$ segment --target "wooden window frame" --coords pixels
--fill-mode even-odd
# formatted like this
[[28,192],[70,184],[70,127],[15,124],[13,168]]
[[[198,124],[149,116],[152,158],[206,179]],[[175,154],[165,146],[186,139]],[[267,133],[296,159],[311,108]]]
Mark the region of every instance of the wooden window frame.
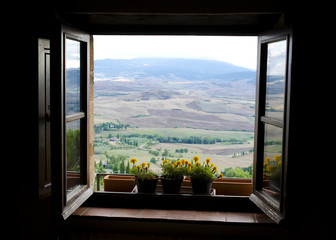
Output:
[[39,135],[38,139],[39,143],[39,199],[44,199],[51,196],[51,164],[50,137],[50,39],[45,39],[39,38],[38,41],[38,94],[39,97],[38,102],[38,117],[39,121],[38,125],[39,129]]
[[[53,76],[51,97],[53,109],[52,122],[52,133],[54,137],[52,139],[52,167],[54,183],[52,190],[54,195],[56,212],[61,215],[63,219],[67,218],[83,203],[93,194],[93,186],[90,175],[91,170],[89,145],[90,127],[90,68],[91,38],[89,34],[83,31],[73,28],[67,26],[61,25],[58,32],[57,37],[59,41],[55,41],[55,49],[61,50],[52,55],[53,65]],[[80,112],[67,116],[66,111],[66,53],[66,38],[80,42],[80,52],[81,58],[80,62],[81,88],[81,106]],[[71,193],[71,199],[67,199],[67,191],[66,146],[66,123],[77,120],[81,120],[81,132],[80,130],[81,146],[80,153],[82,158],[80,161],[80,184],[78,188]]]
[[[258,39],[258,63],[257,74],[256,97],[255,133],[254,160],[253,187],[250,199],[256,205],[274,221],[279,224],[286,220],[287,172],[289,155],[288,157],[289,122],[291,73],[291,66],[292,46],[293,38],[291,29],[290,28],[277,31],[274,31],[260,35]],[[286,64],[284,102],[284,113],[282,121],[275,118],[265,116],[266,81],[267,59],[267,44],[283,40],[286,40],[287,47],[286,58]],[[275,201],[272,197],[262,191],[263,177],[264,147],[264,131],[266,124],[277,127],[282,129],[282,168],[280,180],[280,197],[279,201]]]
[[[261,46],[264,42],[286,37],[288,40],[288,48],[287,79],[285,100],[285,116],[283,126],[284,132],[283,157],[284,165],[281,190],[282,195],[279,207],[274,206],[269,198],[260,191],[260,183],[261,165],[262,161],[258,158],[260,154],[260,142],[262,138],[261,121],[279,124],[278,122],[267,118],[261,115],[260,108],[260,104],[262,104],[261,93],[266,90],[262,88],[262,75],[266,70],[258,63],[257,75],[257,80],[255,134],[255,144],[254,163],[253,192],[250,197],[214,196],[210,197],[202,196],[169,196],[144,194],[110,193],[93,193],[94,181],[94,171],[92,161],[93,147],[90,147],[90,141],[89,136],[93,134],[93,115],[90,111],[90,93],[93,89],[93,66],[92,39],[89,34],[70,27],[61,26],[54,45],[55,49],[61,49],[61,51],[53,55],[54,62],[53,66],[55,81],[52,81],[52,106],[55,106],[53,113],[53,126],[52,131],[53,135],[52,150],[53,183],[52,187],[53,193],[56,193],[55,201],[56,211],[62,215],[64,220],[68,217],[89,198],[88,204],[107,206],[122,207],[128,206],[130,199],[142,202],[145,206],[157,208],[161,207],[163,202],[160,202],[160,206],[157,206],[157,198],[161,199],[164,203],[176,202],[177,205],[180,201],[187,202],[194,201],[192,208],[199,208],[202,204],[202,210],[220,210],[245,209],[244,205],[248,204],[247,209],[255,210],[257,206],[276,222],[279,223],[285,218],[286,193],[288,157],[288,149],[287,145],[288,139],[289,112],[291,59],[290,58],[292,49],[292,35],[290,30],[282,31],[259,36],[258,62],[266,58],[262,55]],[[87,55],[86,70],[86,104],[87,112],[83,115],[82,113],[77,116],[72,116],[68,118],[75,119],[78,117],[86,117],[87,124],[86,133],[86,156],[87,160],[85,164],[85,184],[71,201],[66,202],[66,167],[65,163],[66,145],[66,133],[65,86],[64,43],[67,36],[78,41],[85,41],[87,45],[86,51]],[[176,206],[180,209],[189,209],[191,206],[184,205],[181,207]],[[222,203],[232,203],[227,205]],[[251,206],[252,201],[255,205]],[[58,176],[62,176],[61,180]]]

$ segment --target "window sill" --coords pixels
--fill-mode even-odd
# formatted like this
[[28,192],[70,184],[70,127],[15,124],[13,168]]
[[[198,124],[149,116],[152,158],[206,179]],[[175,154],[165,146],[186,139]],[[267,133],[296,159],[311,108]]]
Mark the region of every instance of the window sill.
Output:
[[237,212],[202,211],[192,210],[169,210],[147,209],[112,208],[94,207],[86,207],[84,206],[77,209],[71,216],[78,217],[89,218],[91,217],[115,220],[128,220],[151,221],[155,220],[160,221],[185,222],[189,223],[193,222],[202,223],[233,223],[256,224],[274,224],[274,222],[263,213]]

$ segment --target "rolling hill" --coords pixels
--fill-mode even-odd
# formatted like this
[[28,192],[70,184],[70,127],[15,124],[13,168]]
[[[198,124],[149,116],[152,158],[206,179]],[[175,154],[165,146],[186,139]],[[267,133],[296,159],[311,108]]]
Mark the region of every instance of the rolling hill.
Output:
[[150,78],[173,79],[196,80],[237,80],[243,77],[255,77],[255,71],[245,68],[233,65],[225,62],[212,60],[186,59],[174,58],[136,58],[132,59],[115,59],[95,60],[95,80],[102,80],[113,79],[122,77],[136,79]]
[[252,70],[230,64],[225,62],[209,60],[188,59],[168,58],[136,58],[134,59],[108,59],[95,61],[95,94],[101,96],[109,96],[119,94],[128,94],[134,92],[145,92],[161,90],[179,91],[184,90],[196,90],[207,91],[212,95],[219,90],[223,93],[249,95],[253,97],[256,73]]
[[136,58],[137,59],[121,60],[108,59],[95,61],[95,81],[94,85],[95,97],[95,122],[118,121],[139,127],[150,128],[157,127],[170,128],[174,127],[189,128],[205,128],[215,130],[242,130],[249,131],[253,130],[254,100],[256,75],[254,71],[227,63],[218,61],[188,59]]

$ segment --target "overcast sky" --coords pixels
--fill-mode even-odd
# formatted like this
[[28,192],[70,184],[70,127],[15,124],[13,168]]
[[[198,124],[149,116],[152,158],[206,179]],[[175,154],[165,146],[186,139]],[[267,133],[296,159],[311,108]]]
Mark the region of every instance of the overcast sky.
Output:
[[186,58],[207,59],[224,61],[232,64],[256,70],[257,52],[257,37],[236,37],[214,36],[94,36],[94,56],[95,60],[102,59],[129,59],[139,57],[167,57]]

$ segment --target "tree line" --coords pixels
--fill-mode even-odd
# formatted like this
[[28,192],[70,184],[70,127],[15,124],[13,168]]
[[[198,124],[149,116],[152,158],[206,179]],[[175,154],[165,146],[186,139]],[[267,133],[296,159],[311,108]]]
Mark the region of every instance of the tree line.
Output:
[[97,164],[96,162],[94,163],[95,167],[95,172],[101,173],[105,173],[107,171],[104,169],[110,169],[115,173],[129,173],[130,171],[130,166],[129,161],[127,161],[127,165],[125,165],[126,156],[122,155],[118,155],[110,154],[109,152],[105,151],[104,154],[106,158],[107,159],[103,161],[101,158]]
[[102,131],[115,131],[122,130],[126,130],[131,126],[128,124],[122,123],[117,120],[117,123],[111,122],[102,123],[98,124],[94,124],[94,129],[95,133],[100,133]]
[[[140,144],[135,142],[138,138],[142,143],[143,139],[147,139],[151,141],[156,141],[160,143],[175,143],[196,144],[214,144],[219,143],[238,144],[242,144],[246,141],[243,139],[236,139],[234,138],[224,139],[212,137],[192,136],[179,137],[163,136],[156,134],[152,135],[148,134],[140,134],[136,133],[128,134],[119,134],[119,133],[115,136],[120,139],[121,142],[131,145],[137,146]],[[111,138],[114,136],[110,133],[109,137]]]

